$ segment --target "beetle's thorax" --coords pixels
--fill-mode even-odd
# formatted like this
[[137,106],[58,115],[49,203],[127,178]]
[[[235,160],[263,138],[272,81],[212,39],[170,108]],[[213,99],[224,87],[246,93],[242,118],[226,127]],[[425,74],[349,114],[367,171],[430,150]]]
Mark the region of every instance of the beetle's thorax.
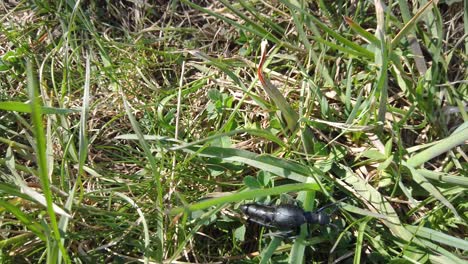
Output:
[[292,205],[288,204],[284,204],[277,207],[275,213],[274,224],[280,229],[289,229],[298,227],[307,222],[305,216],[304,218],[304,213],[303,209],[297,206]]
[[308,223],[315,224],[325,225],[330,224],[331,221],[330,216],[324,213],[318,212],[319,213],[313,212],[305,212],[304,215],[305,218]]

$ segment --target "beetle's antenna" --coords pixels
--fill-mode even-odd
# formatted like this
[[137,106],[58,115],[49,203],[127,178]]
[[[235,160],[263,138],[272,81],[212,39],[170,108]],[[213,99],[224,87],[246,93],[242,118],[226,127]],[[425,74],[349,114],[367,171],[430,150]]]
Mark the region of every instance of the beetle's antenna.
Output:
[[349,198],[350,197],[346,197],[344,198],[343,198],[333,203],[328,204],[318,209],[319,210],[314,211],[314,213],[319,213],[325,209],[331,207],[331,206],[335,206],[335,208],[332,212],[332,213],[338,209],[338,208],[337,204]]

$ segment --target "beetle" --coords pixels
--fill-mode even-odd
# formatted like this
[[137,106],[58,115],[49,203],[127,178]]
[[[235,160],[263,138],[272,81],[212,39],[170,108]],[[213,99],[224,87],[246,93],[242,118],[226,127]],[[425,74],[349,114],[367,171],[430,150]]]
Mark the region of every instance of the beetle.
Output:
[[[331,220],[330,213],[323,212],[324,209],[334,205],[346,199],[345,198],[333,203],[326,205],[315,211],[307,212],[297,205],[289,204],[283,204],[275,206],[272,206],[255,203],[249,203],[240,206],[240,210],[247,216],[249,220],[266,227],[279,229],[278,232],[273,235],[276,236],[286,238],[291,238],[299,234],[301,225],[306,224],[332,225]],[[309,233],[310,233],[309,225],[308,227]]]

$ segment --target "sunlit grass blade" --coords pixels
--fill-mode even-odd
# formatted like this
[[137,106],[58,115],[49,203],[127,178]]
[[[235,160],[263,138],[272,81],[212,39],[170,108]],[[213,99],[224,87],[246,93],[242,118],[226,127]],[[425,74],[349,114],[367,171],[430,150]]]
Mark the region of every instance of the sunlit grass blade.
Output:
[[266,248],[262,251],[260,255],[261,259],[259,263],[262,264],[266,264],[270,262],[270,260],[274,253],[276,249],[280,246],[282,239],[277,237],[274,237]]
[[284,178],[291,179],[298,182],[306,182],[308,177],[312,176],[312,174],[316,174],[317,177],[321,177],[323,173],[312,167],[308,167],[299,163],[298,163],[284,159],[277,158],[269,155],[261,155],[248,151],[230,148],[212,147],[207,147],[201,148],[192,147],[183,150],[196,154],[201,157],[218,158],[228,162],[239,162],[274,174]]
[[[463,35],[468,36],[468,12],[464,12],[463,17],[464,26],[464,30],[465,34]],[[463,7],[464,5],[464,10],[468,10],[468,0],[464,0]],[[468,51],[468,38],[466,36],[465,38],[465,51]]]
[[264,89],[270,98],[280,110],[284,117],[287,125],[290,131],[295,131],[298,124],[298,119],[299,119],[298,115],[292,108],[281,93],[270,81],[270,80],[263,75],[263,66],[266,60],[266,53],[267,53],[266,49],[267,41],[263,41],[261,45],[261,59],[257,71],[258,76],[261,83]]
[[[21,187],[21,192],[28,196],[33,200],[38,203],[46,207],[47,205],[45,197],[40,193],[25,185],[25,183],[21,183],[17,184]],[[63,218],[71,218],[71,216],[60,207],[54,203],[53,202],[52,207],[54,212],[59,215],[63,216]]]
[[443,196],[439,190],[435,187],[425,178],[419,174],[417,170],[410,166],[406,166],[411,172],[414,181],[420,186],[425,189],[432,195],[446,206],[451,210],[455,217],[460,218],[454,206]]
[[358,264],[361,263],[362,251],[363,244],[364,238],[365,230],[367,226],[368,222],[368,221],[372,218],[369,217],[365,218],[359,223],[358,234],[353,262],[354,264]]
[[[220,0],[220,2],[235,14],[244,21],[245,21],[247,25],[251,28],[253,28],[259,32],[266,34],[268,31],[259,25],[259,23],[251,19],[243,12],[237,9],[236,7],[225,0]],[[284,30],[285,29],[281,30],[279,25],[276,25],[272,28],[275,29],[277,34],[284,34]],[[244,7],[248,7],[247,6],[244,1],[239,1]],[[269,24],[273,26],[273,23]]]
[[[306,239],[312,235],[308,233],[309,227],[303,226],[299,235],[292,246],[289,259],[289,263],[303,263],[306,245]],[[306,211],[314,211],[314,200],[316,196],[314,191],[300,191],[297,200],[301,201],[303,205],[303,209]],[[312,182],[312,179],[309,178],[309,182]]]
[[9,249],[16,247],[18,247],[27,243],[33,239],[35,239],[35,233],[23,233],[10,238],[4,239],[0,241],[0,250]]
[[[411,48],[414,55],[415,55],[414,60],[416,64],[416,66],[421,76],[424,76],[427,71],[427,68],[425,59],[422,53],[421,47],[419,42],[415,35],[415,30],[413,29],[414,30],[410,30],[407,36],[408,42],[410,42]],[[409,9],[408,2],[403,0],[398,0],[399,6],[402,14],[403,20],[405,24],[408,24],[411,19],[412,19],[410,10]],[[396,47],[393,44],[392,42],[392,47]]]
[[[29,104],[28,103],[9,101],[3,101],[5,102],[0,102],[0,110],[11,111],[13,111],[25,113],[31,113],[31,109]],[[79,112],[79,110],[75,109],[69,109],[50,107],[45,106],[41,106],[43,115],[44,114],[59,114],[64,115]]]
[[226,195],[221,197],[208,199],[183,207],[175,208],[170,210],[169,214],[174,215],[186,211],[192,211],[203,210],[213,206],[228,203],[239,202],[241,201],[252,200],[255,198],[263,197],[273,195],[277,195],[295,191],[312,190],[316,191],[320,189],[317,184],[313,183],[300,183],[296,184],[292,184],[282,185],[277,187],[261,189],[257,189],[242,191],[238,193]]
[[365,54],[366,57],[373,56],[373,55],[370,51],[363,47],[345,38],[322,22],[311,14],[293,4],[291,1],[282,0],[280,1],[291,9],[299,12],[303,15],[308,19],[309,19],[316,25],[321,29],[331,36],[333,38],[340,42],[349,48],[353,49],[362,54]]
[[416,23],[421,17],[433,4],[433,0],[429,0],[424,6],[419,9],[416,13],[405,25],[396,36],[392,39],[391,44],[392,48],[393,48],[400,42],[401,38],[405,36],[414,29],[414,27]]
[[30,230],[39,238],[44,241],[48,240],[44,234],[44,230],[42,226],[32,218],[26,214],[24,213],[13,203],[6,201],[0,199],[0,204],[2,208],[4,208],[13,214],[19,220]]
[[38,86],[33,65],[31,61],[27,59],[26,63],[27,69],[28,90],[31,109],[31,118],[33,124],[36,148],[36,154],[38,166],[38,171],[47,207],[47,212],[50,218],[50,227],[53,233],[47,236],[48,243],[47,244],[47,261],[54,263],[58,261],[58,251],[60,251],[64,259],[69,263],[69,256],[61,241],[61,235],[58,226],[57,218],[53,206],[53,198],[50,186],[50,181],[48,175],[46,148],[46,142],[43,123],[42,122],[42,112],[41,105],[38,94]]
[[271,141],[274,142],[280,146],[284,147],[286,146],[284,142],[274,135],[273,135],[269,132],[264,130],[246,129],[241,129],[239,130],[233,130],[229,132],[225,133],[222,133],[211,136],[195,141],[177,146],[170,148],[172,150],[178,150],[186,148],[192,146],[199,145],[203,143],[208,143],[213,140],[227,136],[231,136],[240,134],[245,133],[263,138]]
[[[325,80],[326,84],[331,87],[334,87],[334,83],[327,68],[322,64],[313,47],[309,39],[309,37],[304,28],[304,18],[299,12],[291,11],[291,14],[295,24],[300,39],[307,51],[310,57],[317,67],[319,67],[319,71]],[[318,35],[316,31],[312,29],[316,36],[316,37],[322,39]],[[300,5],[296,1],[295,6]]]
[[340,208],[347,211],[352,213],[361,215],[366,216],[375,217],[373,218],[387,219],[387,216],[385,215],[373,212],[357,207],[347,204],[343,204],[345,205],[341,205]]
[[[241,0],[237,2],[243,7],[258,20],[263,22],[277,32],[275,33],[281,35],[285,34],[285,29],[280,25],[277,23],[272,19],[271,19],[267,16],[265,16],[257,11],[254,5],[249,1],[248,1]],[[225,1],[224,0],[223,4],[227,2]],[[256,22],[254,21],[254,23],[258,23]]]
[[464,142],[468,140],[468,128],[463,129],[463,130],[453,134],[446,138],[440,141],[435,145],[427,149],[416,154],[407,160],[408,166],[417,167],[430,160],[450,150],[459,145],[464,144]]
[[[395,241],[395,243],[403,245],[410,241],[420,246],[422,248],[412,248],[411,259],[422,259],[425,254],[429,254],[430,257],[438,256],[431,251],[427,250],[423,251],[424,248],[435,250],[444,253],[444,260],[447,261],[457,263],[462,263],[462,260],[453,254],[446,251],[436,244],[426,241],[422,241],[414,237],[414,235],[401,224],[401,222],[392,206],[386,201],[378,191],[360,178],[355,176],[348,168],[344,167],[343,168],[346,172],[346,176],[342,181],[337,179],[337,182],[352,192],[357,196],[369,203],[369,209],[372,211],[376,210],[376,212],[387,216],[387,220],[381,219],[381,220],[391,231],[393,235],[404,241]],[[351,190],[346,184],[353,187]]]
[[468,243],[467,241],[441,232],[430,228],[424,227],[419,227],[407,225],[405,227],[414,234],[418,237],[426,239],[432,242],[435,242],[463,250],[468,250]]
[[[89,147],[87,123],[89,118],[90,90],[91,76],[91,55],[88,53],[86,58],[84,90],[82,102],[80,121],[78,140],[79,140],[78,145],[78,176],[72,188],[68,190],[69,196],[67,200],[65,205],[68,210],[72,210],[73,203],[75,196],[76,191],[82,188],[82,176],[84,173],[84,168],[86,161],[88,158],[88,147]],[[59,222],[59,227],[63,232],[67,232],[70,222],[68,218],[62,218]],[[62,241],[63,244],[63,238]]]
[[357,33],[367,41],[377,47],[379,47],[381,44],[379,39],[364,29],[350,18],[345,16],[344,19],[351,29]]
[[83,168],[88,157],[88,136],[87,138],[88,130],[87,125],[89,113],[90,91],[90,76],[91,72],[90,59],[91,59],[89,53],[86,59],[86,65],[85,80],[83,98],[83,102],[81,110],[80,122],[78,140],[79,140],[78,145],[79,149],[78,150],[78,176],[77,181],[80,186],[81,184],[81,179],[83,172]]
[[[258,66],[257,73],[259,79],[261,83],[263,88],[270,98],[280,110],[286,122],[286,124],[290,132],[294,132],[299,124],[299,117],[298,113],[294,110],[281,93],[270,81],[263,73],[263,67],[266,60],[266,49],[267,41],[262,41],[261,46],[261,58]],[[306,126],[302,132],[302,138],[305,139],[303,143],[305,151],[309,154],[313,152],[313,140],[314,136],[310,128]]]
[[157,206],[157,231],[156,229],[157,237],[158,249],[157,256],[160,262],[162,260],[164,249],[164,233],[163,212],[162,189],[161,176],[159,172],[159,167],[157,162],[151,151],[149,146],[147,142],[144,137],[143,133],[141,132],[140,125],[135,118],[131,110],[131,108],[125,97],[122,92],[121,96],[124,103],[125,110],[130,121],[133,129],[138,138],[140,144],[148,161],[151,168],[152,175],[156,186]]
[[468,177],[461,175],[456,176],[454,175],[450,175],[445,173],[427,170],[428,169],[417,169],[418,174],[428,179],[443,182],[454,184],[463,187],[467,188],[468,186]]
[[184,3],[192,7],[208,14],[226,22],[236,27],[237,28],[242,29],[248,32],[250,32],[262,38],[268,39],[269,40],[277,44],[283,45],[291,49],[297,50],[297,47],[295,47],[287,42],[283,42],[270,33],[264,29],[258,26],[254,27],[254,28],[246,26],[235,21],[231,19],[216,13],[212,11],[205,8],[199,6],[187,0],[182,0]]
[[379,96],[378,113],[377,120],[383,123],[385,120],[385,116],[387,112],[388,85],[388,55],[389,51],[387,47],[386,36],[386,28],[384,10],[384,5],[382,1],[376,0],[375,2],[377,26],[376,31],[376,36],[380,43],[380,46],[376,46],[375,59],[375,63],[378,68],[378,75],[377,82],[375,86],[376,91]]
[[331,48],[342,52],[351,56],[361,58],[359,57],[364,57],[368,59],[374,58],[373,57],[371,53],[361,53],[355,50],[345,47],[341,46],[330,41],[328,41],[320,37],[314,36],[312,39],[327,46]]
[[147,255],[148,249],[150,244],[150,240],[148,226],[145,216],[138,204],[125,194],[118,192],[113,193],[117,196],[118,196],[130,204],[137,212],[139,216],[139,218],[136,222],[141,222],[143,227],[144,241],[145,250],[144,259],[144,263],[149,263],[149,259]]
[[[369,210],[373,211],[379,214],[385,215],[387,219],[380,219],[392,232],[396,236],[409,242],[412,238],[412,235],[402,226],[397,214],[393,208],[382,196],[378,191],[360,178],[355,176],[353,172],[348,169],[350,168],[342,167],[346,172],[346,176],[342,181],[337,179],[337,182],[344,186],[352,186],[351,192],[362,199],[368,204]],[[421,258],[423,256],[423,252],[418,252],[418,254]]]
[[226,63],[221,59],[214,58],[200,51],[190,51],[189,53],[194,56],[204,60],[208,62],[208,63],[217,67],[229,76],[243,91],[248,93],[248,89],[247,88],[238,76],[231,70],[230,69],[230,65]]

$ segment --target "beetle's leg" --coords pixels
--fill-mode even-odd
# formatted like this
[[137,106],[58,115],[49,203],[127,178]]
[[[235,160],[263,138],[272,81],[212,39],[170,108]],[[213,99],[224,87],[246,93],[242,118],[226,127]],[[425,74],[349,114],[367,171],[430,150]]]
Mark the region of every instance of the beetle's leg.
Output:
[[264,236],[269,236],[282,238],[286,238],[293,239],[297,237],[297,230],[289,230],[285,231],[280,231],[267,234]]
[[276,233],[272,233],[272,237],[273,236],[290,239],[294,239],[298,237],[299,237],[300,233],[300,227],[298,227],[296,228],[291,230],[275,232]]
[[270,224],[265,222],[265,221],[254,219],[256,218],[248,218],[247,220],[258,224],[262,226],[263,226],[271,228],[276,227]]

